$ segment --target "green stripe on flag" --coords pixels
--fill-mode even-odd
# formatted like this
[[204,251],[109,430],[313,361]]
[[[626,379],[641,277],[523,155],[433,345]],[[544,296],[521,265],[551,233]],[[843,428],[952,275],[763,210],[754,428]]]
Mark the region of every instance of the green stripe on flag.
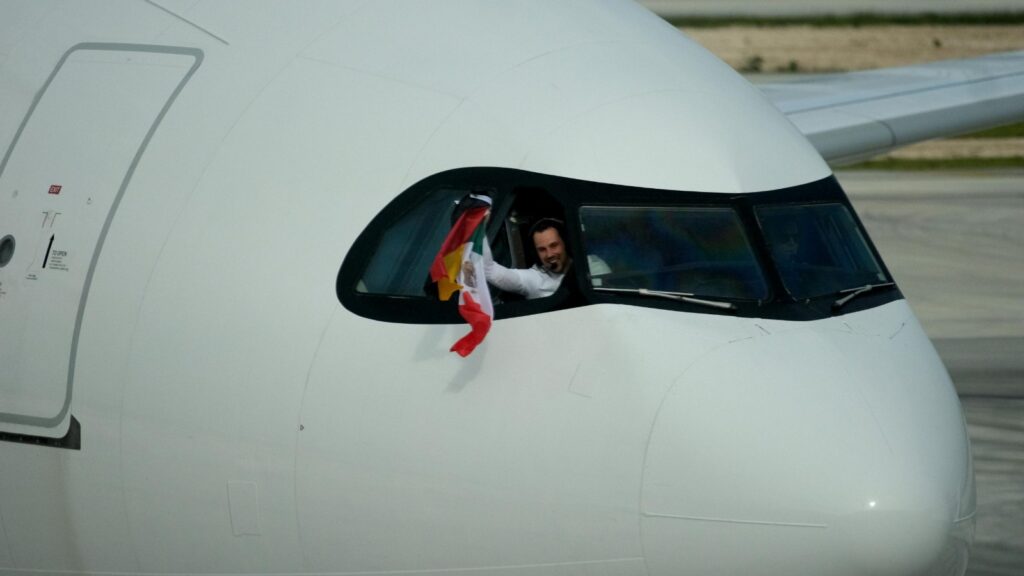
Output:
[[474,231],[470,239],[473,245],[471,250],[475,253],[481,255],[483,254],[483,243],[485,239],[485,221],[481,221],[481,222]]

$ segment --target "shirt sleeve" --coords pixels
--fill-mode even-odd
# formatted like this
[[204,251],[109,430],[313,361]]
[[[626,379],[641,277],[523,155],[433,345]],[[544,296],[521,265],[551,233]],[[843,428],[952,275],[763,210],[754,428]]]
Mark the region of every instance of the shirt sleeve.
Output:
[[490,284],[504,291],[519,294],[528,298],[536,297],[540,291],[540,276],[535,271],[528,269],[521,270],[507,268],[493,261],[489,246],[485,243],[484,250],[485,276]]

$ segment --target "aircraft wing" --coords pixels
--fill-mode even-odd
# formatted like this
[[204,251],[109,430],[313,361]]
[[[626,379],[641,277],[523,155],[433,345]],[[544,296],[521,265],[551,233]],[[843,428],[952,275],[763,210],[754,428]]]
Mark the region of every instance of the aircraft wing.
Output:
[[768,83],[757,85],[767,96],[808,138],[830,164],[837,165],[865,159],[892,149],[931,138],[955,135],[1024,120],[1024,50],[968,59],[950,60],[911,66],[818,76],[788,82]]

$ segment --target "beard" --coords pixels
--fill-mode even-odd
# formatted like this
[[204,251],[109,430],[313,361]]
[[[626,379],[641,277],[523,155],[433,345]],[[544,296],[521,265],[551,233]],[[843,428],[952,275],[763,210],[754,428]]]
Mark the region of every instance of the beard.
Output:
[[543,262],[543,267],[548,271],[554,273],[562,273],[564,269],[565,258],[560,258],[549,261]]

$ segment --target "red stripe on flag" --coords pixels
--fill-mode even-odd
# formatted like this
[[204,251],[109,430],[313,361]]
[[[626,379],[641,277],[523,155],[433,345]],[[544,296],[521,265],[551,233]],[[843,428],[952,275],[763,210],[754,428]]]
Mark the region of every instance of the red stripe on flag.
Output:
[[448,254],[464,244],[471,238],[473,233],[486,216],[488,209],[483,207],[468,210],[461,215],[451,229],[434,260],[430,269],[431,280],[435,282],[447,276],[447,271],[444,265],[444,256]]
[[464,303],[459,308],[460,315],[471,325],[471,332],[464,336],[453,345],[450,350],[464,357],[468,356],[483,340],[489,331],[492,321],[491,317],[485,312],[481,308],[468,292],[463,292]]

